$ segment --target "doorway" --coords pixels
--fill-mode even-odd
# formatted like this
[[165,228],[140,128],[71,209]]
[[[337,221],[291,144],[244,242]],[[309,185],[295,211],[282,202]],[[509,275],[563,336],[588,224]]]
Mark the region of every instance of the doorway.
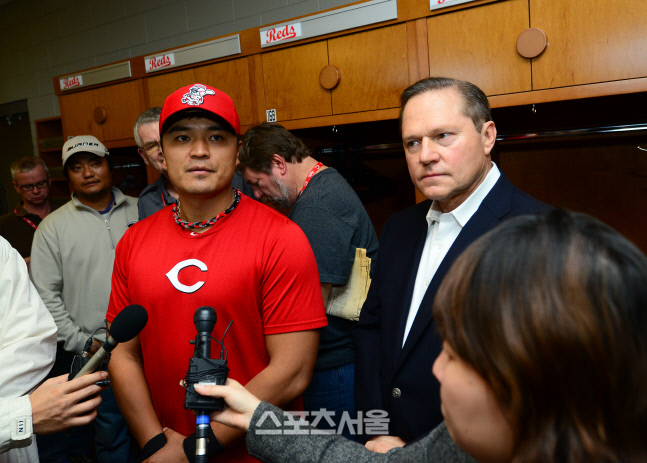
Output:
[[12,210],[21,198],[13,188],[10,167],[14,160],[24,156],[33,156],[31,128],[27,106],[27,100],[19,101],[0,105],[0,216]]

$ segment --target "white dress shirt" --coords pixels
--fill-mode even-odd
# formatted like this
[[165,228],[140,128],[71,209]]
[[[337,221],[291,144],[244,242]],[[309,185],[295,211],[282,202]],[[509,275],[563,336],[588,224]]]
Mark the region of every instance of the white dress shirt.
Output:
[[0,463],[38,462],[38,452],[33,434],[32,411],[29,394],[45,377],[53,364],[56,350],[56,324],[30,281],[24,259],[11,247],[7,241],[0,237],[0,443]]
[[441,213],[439,202],[433,201],[426,217],[428,228],[426,239],[418,269],[410,307],[404,334],[402,346],[404,346],[428,286],[445,256],[464,226],[474,214],[500,177],[500,172],[493,162],[492,167],[481,184],[476,189],[462,204],[452,211],[447,213]]

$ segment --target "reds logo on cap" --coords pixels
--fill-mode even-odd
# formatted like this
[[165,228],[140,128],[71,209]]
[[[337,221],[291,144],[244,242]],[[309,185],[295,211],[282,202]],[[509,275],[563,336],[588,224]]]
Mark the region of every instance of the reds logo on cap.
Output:
[[194,110],[203,110],[214,114],[220,117],[232,127],[236,134],[240,134],[240,121],[233,102],[231,98],[219,89],[199,83],[195,83],[181,88],[177,90],[167,97],[161,112],[159,124],[160,135],[164,135],[165,124],[168,118],[175,114],[189,109]]
[[194,106],[200,105],[204,103],[204,96],[209,95],[215,95],[214,91],[201,84],[196,84],[188,90],[190,91],[184,94],[182,98],[182,103],[188,104]]

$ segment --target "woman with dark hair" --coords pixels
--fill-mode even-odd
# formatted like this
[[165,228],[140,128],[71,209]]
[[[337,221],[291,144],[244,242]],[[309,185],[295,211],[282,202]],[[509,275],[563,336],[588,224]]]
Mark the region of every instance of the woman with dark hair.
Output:
[[501,461],[645,461],[647,457],[647,262],[644,255],[627,240],[606,225],[582,214],[556,211],[544,217],[525,217],[510,221],[473,244],[457,261],[444,281],[435,301],[434,316],[445,343],[443,352],[434,364],[434,372],[440,382],[445,421],[451,435],[460,447],[485,461],[471,450],[472,428],[477,428],[477,415],[473,411],[466,422],[456,412],[457,391],[446,386],[457,369],[468,370],[486,384],[507,425],[498,429],[507,441],[495,450],[506,453]]
[[202,393],[224,398],[230,408],[212,415],[212,419],[247,431],[247,447],[252,455],[264,461],[427,461],[469,461],[453,447],[446,430],[460,448],[481,462],[647,462],[647,259],[634,245],[606,225],[583,214],[554,211],[545,216],[527,216],[509,220],[473,243],[455,263],[440,287],[434,306],[434,316],[445,346],[432,368],[441,385],[442,410],[446,422],[422,440],[378,455],[338,436],[296,435],[282,430],[283,412],[256,399],[234,380],[228,386],[200,387]]

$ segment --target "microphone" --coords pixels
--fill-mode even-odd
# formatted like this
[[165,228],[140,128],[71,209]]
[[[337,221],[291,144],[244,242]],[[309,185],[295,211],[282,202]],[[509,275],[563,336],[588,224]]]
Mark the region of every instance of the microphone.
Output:
[[207,384],[225,384],[229,370],[227,366],[226,353],[223,342],[230,325],[226,328],[222,341],[214,339],[221,346],[219,359],[211,359],[211,344],[212,334],[217,318],[215,310],[211,307],[206,306],[197,308],[194,317],[194,322],[197,333],[197,337],[189,342],[195,346],[194,355],[190,360],[189,367],[185,380],[187,390],[184,405],[186,409],[211,411],[224,409],[224,400],[201,395],[195,392],[194,385],[198,383]]
[[140,305],[129,305],[122,310],[115,318],[111,326],[109,336],[99,350],[94,354],[80,371],[73,378],[80,377],[84,375],[92,373],[99,365],[104,358],[116,347],[118,343],[130,341],[142,331],[148,320],[148,315],[146,310]]
[[220,359],[211,359],[211,344],[212,334],[217,318],[215,310],[211,307],[205,306],[197,309],[194,315],[194,319],[197,335],[190,343],[195,345],[194,355],[190,360],[189,367],[185,379],[186,396],[184,405],[186,409],[194,410],[196,414],[195,455],[195,463],[206,463],[212,451],[220,453],[223,449],[214,436],[210,437],[212,433],[209,423],[209,412],[215,410],[224,410],[224,400],[201,395],[195,392],[194,385],[198,383],[203,384],[216,384],[221,385],[225,384],[229,370],[227,366],[226,353],[224,346],[224,338],[233,320],[228,326],[223,335],[222,341],[212,338],[221,346]]
[[197,355],[207,359],[211,359],[211,334],[215,326],[217,319],[217,315],[215,311],[212,307],[205,306],[197,309],[194,315],[194,324],[198,333],[198,338],[195,350]]

